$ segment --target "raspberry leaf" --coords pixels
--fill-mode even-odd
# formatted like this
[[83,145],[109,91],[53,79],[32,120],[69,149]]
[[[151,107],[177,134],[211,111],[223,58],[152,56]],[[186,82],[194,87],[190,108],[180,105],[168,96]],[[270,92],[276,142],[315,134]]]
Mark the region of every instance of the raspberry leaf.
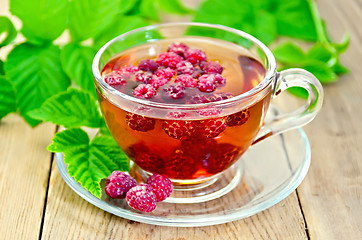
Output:
[[7,115],[9,113],[16,111],[16,99],[14,90],[12,82],[8,81],[4,76],[0,76],[0,87],[1,85],[0,92],[0,119]]
[[120,7],[121,5],[119,13],[124,14],[129,12],[130,11],[137,5],[138,1],[139,0],[120,0]]
[[303,64],[302,68],[310,72],[315,75],[315,76],[322,84],[336,81],[338,77],[337,76],[331,68],[324,62],[317,60],[315,60],[311,59],[313,60],[308,60],[308,61],[304,66]]
[[125,171],[129,171],[128,160],[126,156],[116,143],[112,137],[108,136],[97,136],[91,142],[86,132],[78,128],[73,129],[68,129],[58,133],[54,136],[53,141],[48,147],[48,150],[52,152],[63,152],[64,156],[64,161],[68,166],[68,173],[87,190],[100,199],[102,195],[102,190],[100,186],[100,181],[108,177],[114,170]]
[[96,105],[96,100],[90,93],[83,90],[72,89],[68,89],[68,91],[63,92],[56,95],[48,99],[43,103],[39,109],[35,109],[27,114],[33,118],[44,121],[51,122],[58,125],[62,125],[68,128],[73,127],[78,127],[85,126],[89,127],[94,128],[102,127],[104,125],[102,117],[100,115],[97,104]]
[[92,47],[79,45],[78,43],[70,43],[65,45],[61,52],[61,62],[64,70],[71,79],[80,87],[90,92],[95,96],[95,90],[91,65],[92,65],[92,61],[96,53],[96,49]]
[[17,32],[14,26],[11,21],[7,17],[3,16],[0,16],[0,34],[5,34],[5,37],[0,40],[0,48],[7,45],[12,42],[15,38],[17,34]]
[[69,20],[68,27],[71,38],[75,41],[82,41],[93,37],[99,34],[108,27],[118,13],[121,7],[120,0],[114,0],[110,1],[106,0],[74,0],[70,2],[70,10],[72,14],[70,15]]
[[41,44],[44,42],[50,42],[58,38],[65,29],[68,16],[68,8],[69,2],[62,0],[48,0],[45,2],[42,0],[34,0],[30,1],[16,0],[10,0],[10,12],[15,15],[22,20],[23,27],[21,31],[24,36],[31,42],[35,44]]
[[276,47],[273,51],[275,58],[279,61],[283,63],[299,64],[304,61],[306,60],[306,55],[302,49],[298,46],[291,42],[286,42]]
[[7,77],[14,85],[19,110],[22,117],[32,126],[34,126],[41,122],[27,115],[27,113],[31,110],[39,108],[44,101],[50,97],[60,92],[65,91],[70,84],[70,81],[61,68],[60,59],[60,51],[59,47],[52,45],[36,46],[28,43],[24,43],[17,46],[9,53],[5,67],[5,73]]

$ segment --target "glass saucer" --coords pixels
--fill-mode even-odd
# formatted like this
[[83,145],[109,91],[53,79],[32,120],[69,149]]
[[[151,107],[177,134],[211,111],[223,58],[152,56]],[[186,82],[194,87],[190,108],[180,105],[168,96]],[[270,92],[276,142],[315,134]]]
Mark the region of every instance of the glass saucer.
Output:
[[302,181],[306,175],[310,164],[311,155],[309,142],[306,135],[302,129],[298,129],[289,132],[271,137],[251,147],[232,168],[236,169],[241,168],[243,173],[233,189],[225,194],[221,197],[208,201],[195,203],[163,202],[158,203],[156,209],[151,213],[144,213],[131,209],[127,204],[125,200],[117,200],[111,199],[103,193],[102,199],[98,199],[83,188],[72,178],[68,175],[67,167],[64,163],[62,154],[56,153],[56,160],[59,171],[61,175],[68,185],[80,196],[90,203],[108,212],[123,218],[149,224],[168,226],[187,227],[214,225],[228,222],[248,217],[264,210],[274,205],[285,198],[294,191]]

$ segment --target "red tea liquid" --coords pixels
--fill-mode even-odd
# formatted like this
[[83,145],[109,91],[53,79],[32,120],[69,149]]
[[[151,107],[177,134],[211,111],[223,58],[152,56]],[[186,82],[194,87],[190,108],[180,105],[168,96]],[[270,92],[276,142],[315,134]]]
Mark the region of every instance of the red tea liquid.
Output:
[[[246,108],[235,110],[231,115],[213,115],[208,118],[204,116],[187,120],[171,117],[175,115],[155,117],[150,117],[146,111],[127,111],[113,104],[98,92],[103,113],[108,127],[117,142],[124,151],[139,167],[148,172],[165,174],[172,179],[189,180],[207,178],[223,171],[233,164],[251,145],[261,126],[265,112],[269,105],[270,93],[266,95]],[[217,61],[224,67],[223,75],[226,79],[226,83],[211,93],[200,92],[196,87],[187,89],[185,96],[179,99],[168,99],[162,96],[162,88],[151,101],[180,104],[187,104],[188,100],[196,95],[209,97],[213,94],[221,94],[226,93],[236,96],[250,90],[262,81],[266,71],[262,64],[250,55],[248,51],[225,42],[208,38],[195,38],[191,37],[173,40],[162,40],[152,43],[138,46],[123,52],[108,62],[103,69],[102,74],[110,73],[114,70],[129,64],[136,65],[142,60],[155,58],[159,54],[166,51],[171,42],[183,42],[191,48],[197,48],[206,52],[208,60]],[[134,81],[130,81],[124,86],[112,86],[116,89],[132,96],[133,89],[141,83]],[[192,131],[192,136],[177,138],[179,131],[185,131]],[[145,127],[145,129],[133,129],[129,126],[135,122]],[[175,126],[181,128],[175,130]],[[162,87],[167,87],[169,83]],[[170,130],[175,131],[170,134]]]

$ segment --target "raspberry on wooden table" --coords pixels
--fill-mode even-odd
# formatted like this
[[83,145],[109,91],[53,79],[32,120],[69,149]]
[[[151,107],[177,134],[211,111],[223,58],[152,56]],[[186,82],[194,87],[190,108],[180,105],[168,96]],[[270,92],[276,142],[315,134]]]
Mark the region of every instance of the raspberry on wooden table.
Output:
[[141,184],[139,185],[134,187],[129,190],[126,195],[126,200],[129,206],[134,209],[144,212],[152,212],[156,207],[156,196],[152,188],[149,184]]
[[147,184],[149,184],[153,189],[154,194],[155,192],[156,198],[156,202],[159,202],[164,200],[170,196],[173,190],[173,186],[171,181],[167,176],[159,174],[153,174],[152,176],[147,179]]
[[137,181],[125,173],[123,172],[117,171],[113,171],[110,176],[108,176],[106,181],[105,190],[106,194],[113,198],[120,199],[124,198],[126,197],[126,193],[133,187],[137,185]]

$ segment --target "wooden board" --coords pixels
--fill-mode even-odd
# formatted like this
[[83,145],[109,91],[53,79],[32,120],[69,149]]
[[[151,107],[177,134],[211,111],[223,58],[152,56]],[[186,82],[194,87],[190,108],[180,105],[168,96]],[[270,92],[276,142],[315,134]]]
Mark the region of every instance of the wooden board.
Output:
[[44,124],[33,129],[26,124],[19,116],[13,114],[8,116],[0,122],[0,233],[1,239],[37,239],[40,231],[43,217],[43,211],[47,189],[51,160],[51,154],[46,150],[46,146],[50,143],[55,131],[55,126],[50,124]]

